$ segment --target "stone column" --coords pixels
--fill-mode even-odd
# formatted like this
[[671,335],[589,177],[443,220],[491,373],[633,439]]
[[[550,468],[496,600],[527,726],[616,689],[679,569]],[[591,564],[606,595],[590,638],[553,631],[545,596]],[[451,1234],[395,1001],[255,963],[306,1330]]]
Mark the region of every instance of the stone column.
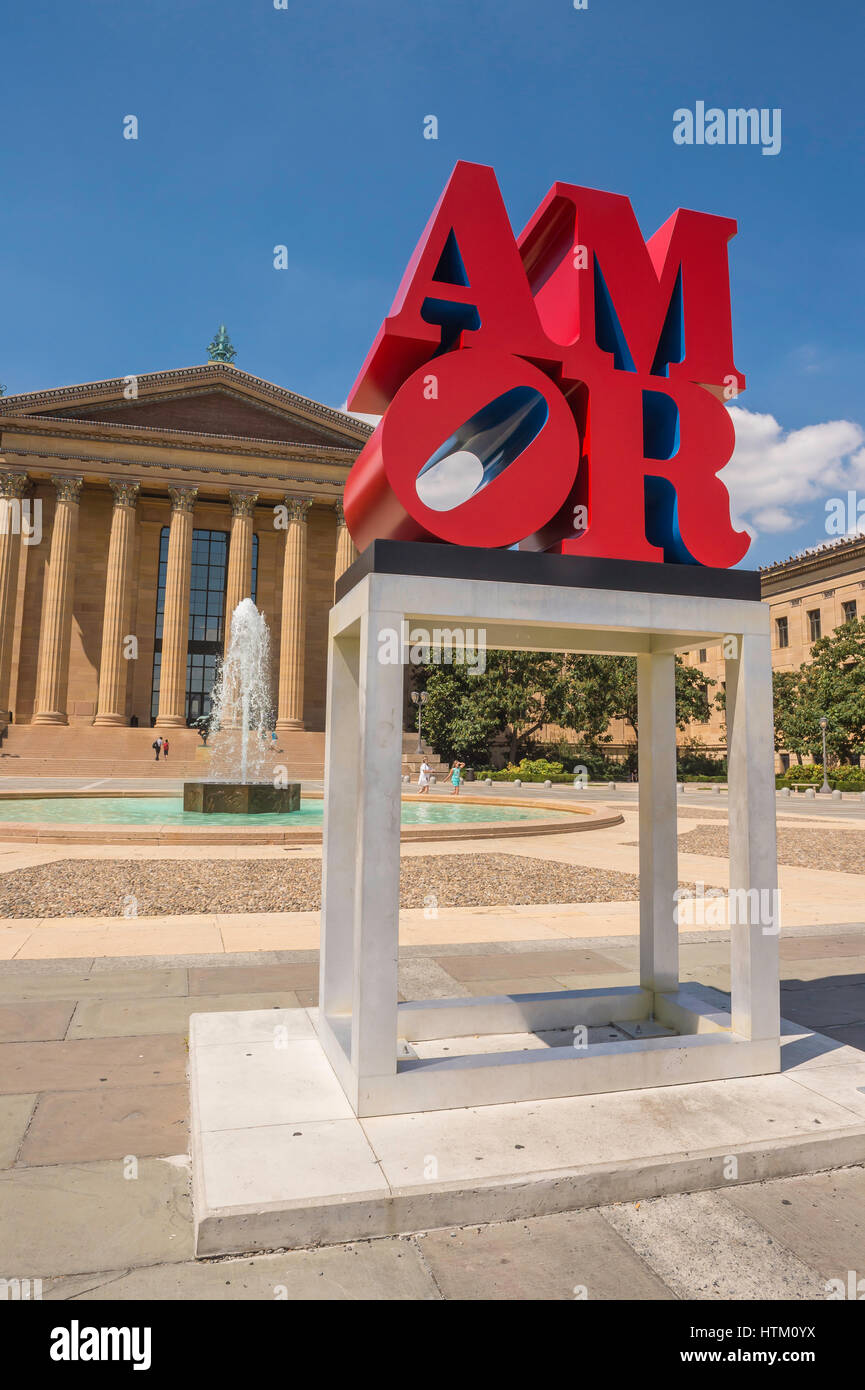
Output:
[[22,521],[21,514],[21,501],[29,485],[28,474],[19,472],[2,472],[0,476],[0,723],[9,713],[11,670],[14,636],[15,608],[20,558]]
[[170,486],[171,512],[167,566],[157,727],[186,727],[186,684],[193,522],[193,511],[198,489],[193,486]]
[[749,1039],[777,1039],[779,1035],[779,934],[781,927],[778,897],[775,798],[772,662],[769,616],[766,612],[763,633],[739,635],[736,656],[725,658],[728,767],[729,860],[731,967],[731,1011],[733,1032]]
[[81,477],[53,475],[51,480],[57,489],[57,499],[53,523],[49,556],[45,574],[39,645],[34,716],[32,722],[38,725],[62,725],[68,723],[66,707],[74,582],[74,566],[79,520],[79,503],[83,481]]
[[109,480],[114,497],[108,558],[97,708],[94,725],[122,725],[126,723],[126,699],[128,660],[123,649],[130,609],[133,552],[135,536],[135,510],[140,486],[139,482]]
[[675,655],[662,652],[637,655],[639,790],[640,942],[641,988],[657,993],[677,991],[679,974],[677,906],[675,896],[678,880],[676,757]]
[[304,590],[307,536],[307,515],[313,500],[307,498],[286,496],[284,500],[288,513],[283,576],[280,661],[277,729],[298,730],[303,728],[304,660],[306,607]]
[[337,501],[336,505],[337,523],[337,539],[334,582],[336,582],[357,558],[357,550],[346,525],[342,501]]
[[246,597],[251,597],[253,518],[258,494],[231,491],[229,495],[231,503],[231,525],[227,572],[224,650],[228,650],[230,634],[230,620],[236,606]]

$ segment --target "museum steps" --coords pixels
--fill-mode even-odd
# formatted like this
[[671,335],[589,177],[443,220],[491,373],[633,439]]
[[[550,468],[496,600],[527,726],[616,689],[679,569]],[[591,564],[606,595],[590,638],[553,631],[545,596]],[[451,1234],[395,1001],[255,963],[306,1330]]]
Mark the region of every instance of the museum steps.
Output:
[[[181,778],[208,777],[211,756],[194,729],[169,730],[169,760],[155,760],[152,744],[157,732],[150,727],[97,727],[90,725],[51,726],[8,725],[0,749],[0,786],[3,776],[52,779],[85,778],[95,781],[110,778],[142,779],[171,782]],[[317,731],[280,732],[267,763],[273,767],[286,767],[289,780],[320,782],[324,778],[325,734]],[[406,733],[403,740],[402,774],[416,779],[422,755],[417,754],[417,734]],[[446,777],[448,768],[423,744],[433,773],[440,782]]]

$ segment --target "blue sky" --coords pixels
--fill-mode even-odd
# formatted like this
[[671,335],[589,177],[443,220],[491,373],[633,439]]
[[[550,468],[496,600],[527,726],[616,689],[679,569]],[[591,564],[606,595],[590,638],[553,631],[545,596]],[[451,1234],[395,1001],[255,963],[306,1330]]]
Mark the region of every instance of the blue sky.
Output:
[[[456,158],[494,164],[515,229],[519,229],[556,178],[628,193],[647,236],[680,204],[738,218],[731,254],[736,361],[750,382],[737,410],[738,454],[729,470],[735,510],[758,533],[745,564],[764,563],[825,539],[825,500],[855,487],[865,498],[863,286],[863,7],[855,0],[727,0],[592,0],[578,12],[570,0],[330,0],[275,9],[273,0],[151,0],[135,5],[103,0],[29,0],[6,17],[0,111],[0,378],[9,393],[199,363],[219,322],[225,320],[238,351],[238,366],[333,405],[341,403],[391,299],[408,257]],[[782,108],[782,148],[774,158],[751,146],[679,146],[672,141],[673,111],[701,100],[719,107]],[[123,118],[133,113],[141,122],[137,142],[122,139]],[[289,246],[289,269],[272,268],[276,244]],[[438,116],[439,140],[423,139],[423,118]]]

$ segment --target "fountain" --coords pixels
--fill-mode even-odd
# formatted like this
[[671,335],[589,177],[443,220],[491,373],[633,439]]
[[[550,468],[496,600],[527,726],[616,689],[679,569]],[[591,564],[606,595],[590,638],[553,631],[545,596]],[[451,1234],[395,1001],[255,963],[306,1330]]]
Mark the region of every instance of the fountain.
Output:
[[269,749],[273,712],[270,689],[270,639],[266,620],[249,597],[240,602],[231,616],[229,648],[219,667],[213,689],[210,725],[211,775],[206,781],[184,782],[183,803],[184,811],[244,813],[281,813],[300,810],[300,783],[281,784],[262,778]]

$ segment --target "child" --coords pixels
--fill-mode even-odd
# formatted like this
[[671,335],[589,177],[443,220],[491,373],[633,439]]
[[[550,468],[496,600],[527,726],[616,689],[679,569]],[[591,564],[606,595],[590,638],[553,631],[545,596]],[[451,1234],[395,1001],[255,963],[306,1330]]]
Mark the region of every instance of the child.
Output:
[[465,767],[465,762],[454,761],[451,768],[450,775],[450,779],[452,787],[452,795],[455,796],[459,795],[461,783],[461,769]]
[[428,793],[430,784],[430,775],[431,771],[430,766],[424,758],[421,764],[418,782],[418,794]]

